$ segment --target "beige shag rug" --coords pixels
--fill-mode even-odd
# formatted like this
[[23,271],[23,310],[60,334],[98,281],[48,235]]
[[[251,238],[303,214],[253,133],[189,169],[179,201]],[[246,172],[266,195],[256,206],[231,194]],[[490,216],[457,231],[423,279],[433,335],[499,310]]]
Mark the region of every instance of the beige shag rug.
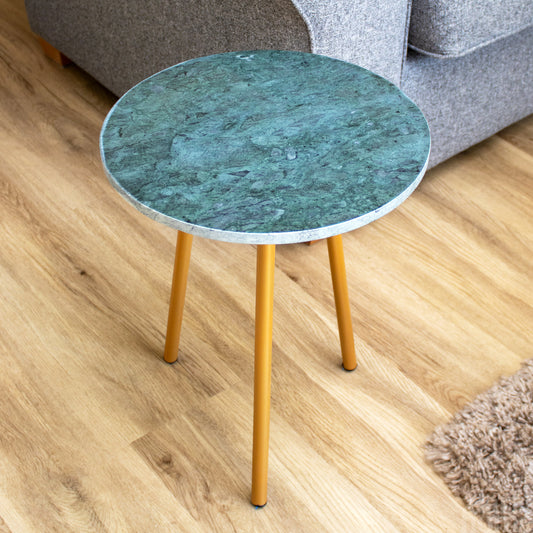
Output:
[[492,528],[507,533],[533,533],[533,358],[514,375],[499,380],[491,389],[477,397],[474,401],[461,410],[449,423],[436,429],[426,445],[426,456],[437,472],[441,474],[452,492],[463,500],[467,508],[478,515]]

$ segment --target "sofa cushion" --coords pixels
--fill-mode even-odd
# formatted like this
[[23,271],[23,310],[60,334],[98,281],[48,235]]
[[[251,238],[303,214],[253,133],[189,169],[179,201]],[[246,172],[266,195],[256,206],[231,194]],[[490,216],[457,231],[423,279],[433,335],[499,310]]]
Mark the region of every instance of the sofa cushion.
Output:
[[416,50],[425,54],[443,57],[456,57],[464,55],[476,49],[533,25],[533,0],[412,0],[412,7],[409,34],[409,45]]

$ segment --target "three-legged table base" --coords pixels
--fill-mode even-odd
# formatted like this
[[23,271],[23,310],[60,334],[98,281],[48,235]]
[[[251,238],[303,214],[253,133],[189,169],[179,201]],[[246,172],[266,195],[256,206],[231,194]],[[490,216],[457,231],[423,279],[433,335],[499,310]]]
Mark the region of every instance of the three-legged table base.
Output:
[[[275,245],[258,245],[257,250],[256,304],[255,313],[255,350],[254,395],[253,449],[252,472],[252,504],[259,506],[265,505],[267,500],[267,479],[270,412],[272,343],[273,305],[275,257]],[[342,237],[338,235],[327,239],[329,257],[342,353],[343,367],[347,370],[353,370],[357,367],[353,336],[342,241]],[[192,242],[192,235],[179,231],[177,241],[164,355],[165,362],[172,363],[177,360],[180,335]]]

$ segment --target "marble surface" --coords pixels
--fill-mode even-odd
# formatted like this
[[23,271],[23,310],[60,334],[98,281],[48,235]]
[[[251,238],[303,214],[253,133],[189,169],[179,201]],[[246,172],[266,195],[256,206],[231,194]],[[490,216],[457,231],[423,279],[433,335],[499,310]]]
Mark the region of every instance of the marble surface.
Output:
[[427,165],[430,143],[428,126],[420,110],[394,85],[364,69],[348,63],[307,53],[271,51],[256,51],[224,54],[195,59],[167,69],[141,82],[122,97],[109,113],[102,129],[100,143],[102,160],[110,181],[121,194],[144,214],[185,232],[219,240],[260,244],[298,242],[327,237],[357,228],[389,212],[409,196],[421,180]]

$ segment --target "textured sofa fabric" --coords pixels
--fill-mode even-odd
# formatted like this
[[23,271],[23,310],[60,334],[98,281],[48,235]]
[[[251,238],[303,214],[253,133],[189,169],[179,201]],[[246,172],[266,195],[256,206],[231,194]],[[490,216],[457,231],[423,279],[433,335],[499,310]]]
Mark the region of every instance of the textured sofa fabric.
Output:
[[[516,30],[530,16],[533,0],[414,0],[411,15],[411,0],[218,0],[71,0],[25,0],[31,28],[116,94],[120,95],[140,80],[157,71],[190,58],[228,51],[262,49],[285,49],[313,52],[353,62],[380,74],[401,87],[421,108],[428,120],[432,135],[431,167],[533,112],[533,88],[532,71],[533,29]],[[422,27],[426,38],[454,44],[461,37],[462,57],[443,59],[417,53],[407,48],[409,28],[412,40]],[[513,27],[512,35],[504,36]]]
[[456,57],[464,55],[505,37],[521,31],[526,28],[533,25],[533,0],[413,0],[409,33],[409,45],[416,50],[427,54],[444,57]]
[[104,85],[119,95],[144,78],[164,68],[191,58],[227,51],[259,49],[282,49],[314,52],[358,64],[379,74],[399,85],[406,46],[410,0],[387,0],[387,9],[378,9],[374,0],[293,0],[152,0],[26,0],[25,4],[32,30],[57,48]]
[[287,0],[246,0],[246,2],[221,0],[94,0],[26,0],[25,5],[32,30],[54,46],[114,93],[120,95],[147,76],[174,64],[193,58],[223,51],[262,48],[275,48],[311,51],[310,39],[306,24],[293,4]]
[[432,136],[431,166],[467,148],[533,112],[533,27],[507,38],[498,41],[457,59],[441,60],[412,51],[405,64],[402,86],[403,91],[417,103],[427,118]]
[[407,43],[408,24],[411,0],[387,0],[385,10],[382,2],[371,0],[292,0],[307,23],[313,52],[358,64],[377,73],[398,85],[400,84],[401,74]]

